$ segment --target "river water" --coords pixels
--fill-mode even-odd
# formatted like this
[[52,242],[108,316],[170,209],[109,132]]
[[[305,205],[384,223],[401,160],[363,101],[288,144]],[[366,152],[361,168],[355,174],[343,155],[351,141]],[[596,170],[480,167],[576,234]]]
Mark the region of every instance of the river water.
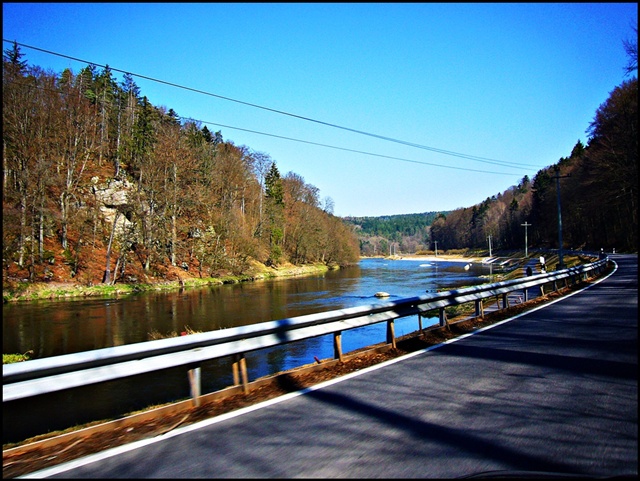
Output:
[[[164,335],[191,330],[207,331],[288,318],[314,313],[419,296],[438,290],[478,284],[489,281],[490,267],[475,263],[465,270],[465,263],[443,261],[362,259],[357,265],[315,276],[276,279],[168,292],[147,292],[122,298],[96,299],[72,299],[3,304],[3,353],[34,352],[35,359],[147,341],[154,332]],[[164,371],[9,403],[3,406],[3,425],[4,439],[36,434],[114,415],[121,415],[153,404],[173,401],[190,396],[186,370],[179,368]],[[250,380],[273,373],[333,357],[333,337],[328,335],[247,354],[247,364]],[[386,341],[386,322],[342,332],[343,353]],[[203,394],[232,385],[231,360],[223,359],[203,363],[201,378]],[[395,326],[396,337],[418,330],[417,317],[396,320]],[[380,290],[389,293],[389,298],[379,299],[373,295]],[[66,406],[63,414],[55,407],[56,416],[51,416],[52,406]],[[423,321],[423,326],[438,322],[436,318]],[[31,416],[26,420],[23,414],[27,406]]]

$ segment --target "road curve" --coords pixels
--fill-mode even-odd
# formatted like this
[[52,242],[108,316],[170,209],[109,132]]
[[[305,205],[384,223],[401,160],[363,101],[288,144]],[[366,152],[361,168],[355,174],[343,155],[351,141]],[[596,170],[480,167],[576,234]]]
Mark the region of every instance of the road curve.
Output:
[[570,473],[583,477],[638,475],[638,293],[637,256],[615,255],[617,269],[611,276],[587,289],[452,342],[409,355],[277,400],[176,430],[159,437],[114,449],[37,472],[25,477],[104,478],[248,478],[338,477],[359,478],[456,478],[503,470],[521,478],[523,472]]

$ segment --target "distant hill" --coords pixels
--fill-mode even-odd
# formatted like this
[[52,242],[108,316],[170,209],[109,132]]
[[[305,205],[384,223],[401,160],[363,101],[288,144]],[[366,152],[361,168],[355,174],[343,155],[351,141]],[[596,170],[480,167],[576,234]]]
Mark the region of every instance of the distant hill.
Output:
[[429,233],[431,224],[440,214],[447,215],[449,212],[423,212],[425,213],[391,215],[374,217],[344,217],[343,221],[353,226],[360,242],[361,255],[383,255],[391,252],[398,253],[413,253],[419,250],[429,249]]

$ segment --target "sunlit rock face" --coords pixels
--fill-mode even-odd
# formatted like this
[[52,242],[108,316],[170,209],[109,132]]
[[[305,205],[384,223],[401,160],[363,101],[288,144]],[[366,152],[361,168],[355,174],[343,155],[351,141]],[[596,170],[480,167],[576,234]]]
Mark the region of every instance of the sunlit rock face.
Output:
[[124,214],[118,217],[116,225],[116,231],[119,232],[126,228],[131,222],[127,215],[130,211],[129,195],[133,193],[135,186],[126,180],[108,179],[104,182],[100,182],[100,179],[96,176],[91,179],[93,185],[92,189],[96,198],[97,204],[105,222],[109,225],[113,224],[117,212]]

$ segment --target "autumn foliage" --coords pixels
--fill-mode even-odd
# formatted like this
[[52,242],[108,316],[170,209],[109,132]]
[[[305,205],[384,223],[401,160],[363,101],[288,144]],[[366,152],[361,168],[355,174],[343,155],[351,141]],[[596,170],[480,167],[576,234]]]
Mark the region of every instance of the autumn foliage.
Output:
[[89,65],[76,74],[68,68],[58,75],[27,64],[16,43],[3,56],[3,281],[73,281],[87,284],[125,282],[156,282],[190,276],[209,277],[246,274],[255,263],[277,266],[281,263],[343,265],[358,261],[358,242],[353,230],[332,214],[330,199],[322,207],[318,190],[291,171],[282,177],[274,161],[266,154],[223,140],[221,132],[212,133],[198,122],[180,118],[173,110],[152,105],[127,73],[119,83],[107,65],[101,72]]

